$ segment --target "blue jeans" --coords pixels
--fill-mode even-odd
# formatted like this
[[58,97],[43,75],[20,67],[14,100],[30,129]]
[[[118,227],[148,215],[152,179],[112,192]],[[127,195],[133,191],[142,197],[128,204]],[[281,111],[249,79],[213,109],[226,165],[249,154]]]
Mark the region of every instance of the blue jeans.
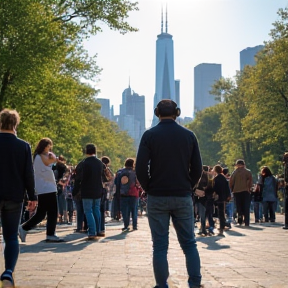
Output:
[[3,236],[5,243],[4,257],[5,259],[5,269],[8,270],[14,271],[18,258],[19,253],[18,230],[20,222],[20,219],[22,211],[22,202],[18,203],[11,201],[4,201],[4,200],[0,202],[1,220],[2,222]]
[[233,200],[228,202],[227,201],[226,206],[227,222],[230,223],[234,222],[233,221],[234,205],[234,200]]
[[263,215],[262,202],[254,202],[254,211],[255,221],[259,221],[261,218],[261,220],[263,219]]
[[132,215],[132,221],[133,229],[135,229],[137,228],[138,210],[138,197],[128,196],[124,197],[122,196],[120,201],[121,211],[123,219],[124,224],[124,228],[128,228],[130,220],[130,212]]
[[186,258],[186,266],[189,277],[188,281],[189,287],[200,286],[201,281],[200,264],[200,259],[194,235],[194,215],[192,199],[190,196],[184,197],[159,197],[148,195],[147,206],[149,226],[151,230],[153,245],[153,262],[154,274],[157,285],[158,288],[167,287],[167,281],[169,274],[167,256],[169,240],[169,230],[170,219],[171,217],[177,234],[178,240]]
[[263,213],[265,218],[265,222],[269,221],[268,220],[276,222],[275,221],[275,201],[263,201]]
[[96,236],[100,231],[100,224],[101,220],[100,209],[100,202],[101,198],[97,199],[82,199],[84,212],[86,216],[88,228],[88,236]]

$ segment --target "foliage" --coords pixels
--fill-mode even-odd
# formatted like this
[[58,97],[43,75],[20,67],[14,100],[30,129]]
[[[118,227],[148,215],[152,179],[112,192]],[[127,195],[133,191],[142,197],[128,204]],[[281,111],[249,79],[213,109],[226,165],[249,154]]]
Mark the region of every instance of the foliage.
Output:
[[201,153],[202,160],[205,165],[215,165],[219,160],[220,155],[221,147],[219,142],[215,140],[215,136],[220,128],[220,105],[216,105],[216,106],[208,108],[204,110],[197,113],[196,118],[193,122],[187,125],[186,127],[191,130],[196,134],[198,140]]
[[[50,137],[54,142],[54,151],[58,154],[62,154],[74,165],[82,156],[82,148],[88,142],[96,143],[99,152],[108,153],[115,153],[109,158],[117,165],[121,165],[124,161],[124,157],[135,155],[132,140],[127,134],[118,131],[117,125],[101,117],[99,112],[100,106],[97,102],[95,97],[98,91],[88,85],[87,81],[98,81],[101,70],[97,65],[95,56],[89,57],[87,52],[83,47],[82,41],[90,35],[101,31],[101,25],[104,24],[122,33],[138,30],[126,22],[129,12],[138,9],[136,4],[126,0],[103,1],[99,0],[31,0],[20,1],[15,0],[1,0],[0,8],[0,111],[4,108],[15,108],[21,114],[21,123],[18,129],[18,136],[30,142],[33,148],[42,137]],[[121,151],[128,153],[121,157]]]

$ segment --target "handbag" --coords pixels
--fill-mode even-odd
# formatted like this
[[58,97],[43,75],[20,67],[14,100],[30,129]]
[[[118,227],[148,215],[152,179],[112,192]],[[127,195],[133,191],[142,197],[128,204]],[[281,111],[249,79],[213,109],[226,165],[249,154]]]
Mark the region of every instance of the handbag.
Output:
[[195,191],[195,195],[199,197],[200,198],[205,196],[205,191],[204,190],[196,189]]

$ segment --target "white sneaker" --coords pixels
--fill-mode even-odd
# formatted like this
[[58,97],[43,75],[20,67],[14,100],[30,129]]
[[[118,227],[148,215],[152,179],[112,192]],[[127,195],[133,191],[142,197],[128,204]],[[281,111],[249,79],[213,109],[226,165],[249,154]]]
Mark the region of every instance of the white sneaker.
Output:
[[22,242],[26,242],[26,236],[28,232],[23,229],[21,225],[20,224],[18,231],[19,238],[20,238]]
[[46,237],[46,241],[53,242],[63,242],[64,240],[60,238],[56,235],[47,235]]

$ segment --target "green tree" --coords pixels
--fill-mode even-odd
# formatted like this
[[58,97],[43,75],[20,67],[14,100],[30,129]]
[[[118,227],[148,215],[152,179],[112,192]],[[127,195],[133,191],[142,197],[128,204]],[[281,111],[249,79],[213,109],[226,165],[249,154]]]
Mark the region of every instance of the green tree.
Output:
[[196,134],[198,140],[201,153],[202,160],[205,165],[215,165],[220,159],[220,155],[221,147],[220,142],[216,141],[215,137],[221,125],[220,120],[221,111],[219,107],[222,104],[218,104],[218,105],[211,107],[205,109],[197,113],[195,118],[192,123],[185,126]]
[[99,112],[100,106],[96,101],[97,90],[84,83],[83,80],[97,81],[101,70],[97,67],[96,56],[90,58],[84,49],[82,41],[90,35],[99,32],[103,23],[114,29],[124,33],[137,30],[129,25],[126,21],[129,12],[137,9],[137,3],[131,3],[125,0],[105,1],[95,0],[86,1],[80,0],[71,1],[29,0],[24,1],[12,0],[1,0],[0,5],[0,43],[0,110],[5,107],[10,108],[16,108],[20,113],[22,122],[19,128],[18,135],[31,143],[33,148],[42,137],[49,137],[54,141],[55,152],[63,154],[73,163],[82,157],[82,146],[88,142],[96,143],[99,151],[108,151],[108,143],[116,149],[115,153],[119,152],[125,141],[127,154],[135,153],[130,136],[120,138],[116,125],[102,118]]

